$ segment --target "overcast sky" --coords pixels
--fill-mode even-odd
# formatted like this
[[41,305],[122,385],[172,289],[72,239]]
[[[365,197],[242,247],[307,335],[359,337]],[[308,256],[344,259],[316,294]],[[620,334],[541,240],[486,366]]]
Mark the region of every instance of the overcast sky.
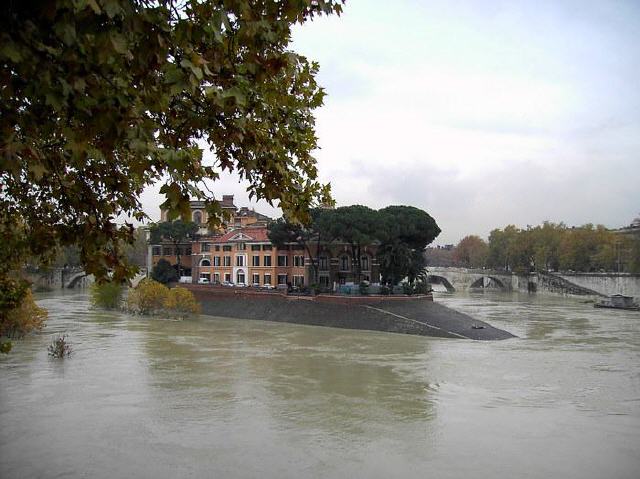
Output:
[[[455,243],[469,233],[486,237],[491,229],[513,223],[522,227],[548,220],[576,225],[591,222],[616,227],[629,224],[640,211],[640,1],[619,1],[395,1],[349,0],[341,17],[320,18],[295,30],[293,49],[320,63],[319,83],[328,91],[324,106],[316,112],[320,150],[316,153],[322,180],[331,182],[337,205],[364,204],[377,209],[392,204],[409,204],[429,211],[443,231],[435,244]],[[217,194],[235,194],[237,205],[249,205],[244,185],[227,176],[216,184]],[[144,195],[145,211],[157,220],[159,200],[152,190]],[[276,216],[277,212],[266,205],[258,204],[255,209]]]

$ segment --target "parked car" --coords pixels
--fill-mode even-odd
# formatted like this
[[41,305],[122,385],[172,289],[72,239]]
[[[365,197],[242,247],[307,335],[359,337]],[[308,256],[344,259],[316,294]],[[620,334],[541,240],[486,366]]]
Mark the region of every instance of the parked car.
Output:
[[235,287],[239,287],[243,288],[248,286],[244,283],[240,282],[241,283],[237,283],[235,286]]
[[179,283],[192,283],[192,277],[190,276],[181,276],[179,279]]
[[255,288],[259,288],[260,287],[260,283],[253,283],[252,282],[251,287]]
[[275,289],[275,287],[269,284],[265,284],[260,288],[270,290]]
[[234,283],[228,281],[224,281],[223,283],[222,281],[222,286],[231,287],[235,286],[234,285]]
[[210,284],[210,279],[206,277],[202,277],[198,279],[198,284]]

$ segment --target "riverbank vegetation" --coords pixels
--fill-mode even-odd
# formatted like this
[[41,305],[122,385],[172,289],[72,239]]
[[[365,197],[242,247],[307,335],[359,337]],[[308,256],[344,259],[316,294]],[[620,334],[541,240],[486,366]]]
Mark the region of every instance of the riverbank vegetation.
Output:
[[105,309],[117,309],[121,307],[124,288],[122,284],[114,282],[106,282],[102,283],[93,283],[90,287],[90,294],[91,302],[94,307]]
[[39,307],[35,302],[31,290],[27,290],[19,306],[9,311],[0,323],[0,352],[7,353],[11,350],[12,346],[11,340],[20,338],[31,332],[38,331],[44,327],[48,314],[46,310]]
[[640,239],[639,235],[622,234],[609,230],[603,226],[589,224],[578,227],[569,227],[562,223],[545,222],[541,225],[528,227],[523,229],[512,225],[491,231],[487,242],[475,235],[464,237],[451,252],[452,264],[461,267],[502,269],[520,273],[550,271],[561,271],[594,272],[598,271],[640,273]]
[[180,287],[170,288],[156,281],[149,279],[144,279],[134,288],[129,288],[126,300],[123,304],[124,286],[114,282],[94,283],[91,288],[91,302],[94,307],[104,309],[123,309],[132,313],[144,315],[167,315],[172,317],[183,318],[200,313],[200,307],[191,291]]
[[170,289],[164,285],[152,280],[145,279],[140,282],[136,288],[130,289],[126,303],[127,310],[131,312],[143,315],[152,315],[165,314],[172,317],[183,318],[200,313],[200,307],[191,291],[178,287]]

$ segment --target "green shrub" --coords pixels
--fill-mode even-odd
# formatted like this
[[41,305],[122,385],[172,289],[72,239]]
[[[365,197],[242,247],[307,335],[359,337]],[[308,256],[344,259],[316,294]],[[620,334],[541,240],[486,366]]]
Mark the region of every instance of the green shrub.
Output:
[[392,294],[392,290],[387,286],[386,285],[382,285],[381,287],[380,285],[380,289],[379,293],[382,295],[388,295]]
[[193,314],[199,314],[201,310],[199,303],[196,300],[192,292],[184,288],[177,287],[169,290],[168,294],[163,305],[169,313],[179,318],[183,318]]
[[48,315],[47,311],[37,305],[34,300],[31,290],[26,290],[25,296],[20,304],[17,308],[9,310],[4,316],[0,322],[0,352],[7,353],[11,350],[12,345],[10,339],[15,339],[20,338],[33,331],[37,331],[43,328]]
[[48,347],[48,355],[53,358],[62,358],[70,356],[72,352],[72,349],[66,334],[55,337]]
[[367,296],[365,295],[369,295],[369,283],[364,281],[359,284],[359,289],[360,295]]
[[404,282],[406,283],[402,283],[402,290],[403,294],[408,295],[412,295],[414,292],[413,286],[411,284]]
[[95,307],[107,309],[116,309],[121,306],[122,300],[123,288],[121,284],[113,282],[107,282],[103,283],[93,283],[90,288],[91,302]]
[[129,290],[129,294],[127,300],[127,309],[132,312],[145,315],[155,313],[163,310],[169,294],[169,289],[165,286],[155,281],[149,279],[145,279],[140,282],[136,288]]
[[430,284],[424,281],[417,281],[414,286],[414,290],[415,294],[426,294],[430,292],[431,292],[431,288]]

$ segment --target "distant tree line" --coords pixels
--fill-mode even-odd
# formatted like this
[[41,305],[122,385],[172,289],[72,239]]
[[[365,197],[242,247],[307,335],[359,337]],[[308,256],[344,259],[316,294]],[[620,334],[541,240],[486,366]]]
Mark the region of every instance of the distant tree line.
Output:
[[423,210],[408,206],[391,206],[378,210],[359,205],[332,208],[316,208],[311,211],[311,222],[307,225],[296,224],[281,218],[269,226],[269,238],[277,247],[291,242],[303,245],[310,259],[314,281],[318,282],[318,270],[321,245],[339,242],[347,244],[350,250],[356,281],[360,283],[362,268],[361,262],[363,247],[374,244],[377,246],[377,254],[383,284],[396,285],[406,277],[410,285],[423,276],[426,263],[423,252],[426,246],[434,240],[441,231],[433,218]]
[[592,272],[601,270],[640,273],[640,235],[628,235],[615,233],[600,225],[587,224],[579,227],[569,227],[562,223],[545,222],[541,225],[522,229],[512,225],[491,231],[488,242],[477,236],[471,235],[462,239],[451,253],[454,265],[475,268],[486,267],[524,273],[535,271],[569,271]]

